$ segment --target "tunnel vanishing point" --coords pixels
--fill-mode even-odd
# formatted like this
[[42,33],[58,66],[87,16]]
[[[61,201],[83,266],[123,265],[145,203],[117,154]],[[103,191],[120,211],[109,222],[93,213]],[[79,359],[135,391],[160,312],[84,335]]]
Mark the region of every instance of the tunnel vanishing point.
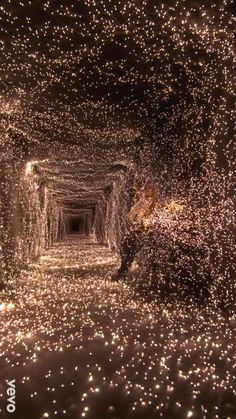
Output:
[[[125,283],[150,303],[192,307],[216,313],[226,319],[234,318],[236,293],[234,204],[235,184],[235,5],[233,1],[183,0],[161,2],[152,0],[106,1],[88,0],[30,1],[2,0],[0,7],[0,294],[0,307],[10,303],[12,293],[21,292],[23,278],[28,278],[27,287],[36,286],[29,278],[33,269],[43,269],[55,259],[64,273],[58,275],[58,280],[67,275],[66,266],[80,263],[92,271],[99,257],[100,280],[94,282],[96,287],[119,287],[124,285],[112,283],[111,278],[118,264],[123,240],[128,230],[128,214],[146,181],[154,185],[159,207],[152,221],[152,236],[147,239],[138,255]],[[192,407],[178,416],[164,404],[157,413],[149,413],[149,418],[192,417]],[[144,417],[118,410],[108,407],[107,411],[91,419]],[[204,405],[204,409],[194,417],[225,418]],[[83,280],[83,274],[75,269],[72,276],[74,285]],[[235,410],[220,406],[232,418]],[[67,417],[79,417],[70,412]],[[84,409],[84,417],[89,417]]]

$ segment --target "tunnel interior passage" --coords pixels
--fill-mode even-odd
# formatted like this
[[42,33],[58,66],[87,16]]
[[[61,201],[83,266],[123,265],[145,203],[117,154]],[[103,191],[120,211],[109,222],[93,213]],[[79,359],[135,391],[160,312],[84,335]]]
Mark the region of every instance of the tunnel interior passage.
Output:
[[83,217],[73,217],[73,218],[69,220],[69,233],[74,234],[80,234],[84,232],[88,232],[87,219]]
[[[126,211],[130,203],[126,182],[132,164],[138,181],[142,178],[151,180],[154,184],[161,202],[180,201],[186,210],[178,221],[165,211],[152,222],[158,242],[144,256],[156,261],[158,277],[165,275],[170,283],[170,276],[195,280],[197,270],[201,281],[215,282],[214,293],[227,300],[235,301],[233,214],[234,177],[235,77],[235,7],[231,0],[212,2],[191,0],[159,2],[152,1],[72,2],[68,0],[27,2],[23,0],[11,8],[10,1],[0,8],[1,20],[3,24],[1,46],[3,57],[1,61],[0,132],[0,268],[4,280],[13,277],[16,270],[71,234],[81,237],[83,231],[98,242],[117,249],[124,229]],[[198,255],[190,267],[188,253]],[[162,252],[160,244],[160,223],[163,234]],[[169,271],[165,267],[172,260]]]
[[97,207],[96,202],[90,204],[89,202],[83,205],[79,204],[74,204],[72,200],[72,202],[67,202],[62,212],[62,218],[65,230],[65,236],[73,235],[74,236],[86,236],[95,238],[95,233],[96,229],[95,220],[96,211]]
[[22,179],[22,189],[24,210],[18,220],[22,234],[22,246],[18,255],[22,258],[26,257],[27,261],[38,257],[44,250],[49,248],[57,242],[66,240],[71,236],[79,240],[86,236],[99,244],[104,244],[113,249],[117,248],[124,225],[126,206],[125,200],[127,195],[126,186],[129,169],[128,162],[116,163],[108,163],[103,160],[97,161],[71,160],[63,163],[48,159],[27,162],[24,169]]
[[[16,419],[22,418],[149,419],[199,418],[214,419],[236,418],[235,365],[236,282],[235,277],[235,77],[236,73],[235,44],[235,22],[236,6],[234,0],[19,0],[0,0],[0,284],[1,354],[0,372],[4,407],[0,407],[0,418],[4,419],[8,391],[6,381],[16,379]],[[156,202],[143,196],[145,183],[152,183]],[[113,272],[126,273],[116,283]],[[98,399],[103,399],[105,410],[98,411]],[[36,413],[29,415],[32,404]],[[20,398],[27,395],[25,404]]]
[[68,219],[68,231],[67,229],[68,234],[73,234],[77,235],[82,234],[87,235],[91,234],[92,230],[91,227],[92,227],[88,213],[85,213],[85,214],[74,216]]

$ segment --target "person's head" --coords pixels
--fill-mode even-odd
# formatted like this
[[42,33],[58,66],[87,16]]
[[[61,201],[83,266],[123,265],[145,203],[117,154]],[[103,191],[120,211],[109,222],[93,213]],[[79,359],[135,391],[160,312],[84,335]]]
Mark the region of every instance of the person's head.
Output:
[[154,185],[150,182],[146,182],[143,188],[143,193],[146,198],[155,198],[156,196],[156,191]]

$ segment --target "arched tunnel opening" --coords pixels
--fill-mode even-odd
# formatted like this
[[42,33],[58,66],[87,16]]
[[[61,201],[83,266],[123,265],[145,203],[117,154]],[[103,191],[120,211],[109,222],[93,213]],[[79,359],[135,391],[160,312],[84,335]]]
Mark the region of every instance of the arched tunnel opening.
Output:
[[7,419],[13,412],[16,419],[69,418],[114,419],[236,418],[235,369],[235,332],[236,324],[235,301],[235,140],[235,4],[230,0],[215,1],[171,0],[162,3],[152,0],[107,1],[73,0],[21,1],[3,0],[0,6],[0,187],[0,316],[2,325],[0,367],[2,405],[0,416]]

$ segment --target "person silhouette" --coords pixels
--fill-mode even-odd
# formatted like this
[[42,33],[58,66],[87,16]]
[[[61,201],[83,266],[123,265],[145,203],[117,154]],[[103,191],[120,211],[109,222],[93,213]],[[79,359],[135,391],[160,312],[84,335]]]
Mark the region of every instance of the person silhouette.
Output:
[[159,204],[157,199],[154,185],[150,182],[146,182],[134,204],[131,208],[128,214],[129,228],[128,234],[126,234],[121,244],[120,251],[121,263],[119,268],[112,276],[112,281],[117,281],[125,277],[134,260],[137,253],[142,249],[147,231],[147,219],[152,213],[156,207]]

